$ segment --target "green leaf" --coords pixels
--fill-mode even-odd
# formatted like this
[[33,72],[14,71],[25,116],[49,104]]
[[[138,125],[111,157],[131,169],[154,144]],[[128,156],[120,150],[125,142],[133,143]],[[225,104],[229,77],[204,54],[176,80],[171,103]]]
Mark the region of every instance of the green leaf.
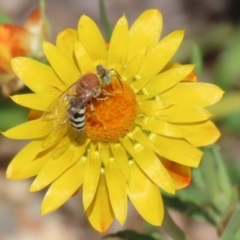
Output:
[[16,104],[9,98],[5,98],[0,95],[0,131],[4,131],[12,127],[27,121],[27,115],[29,111],[29,110],[23,107]]
[[155,239],[160,240],[167,240],[166,237],[163,236],[163,234],[157,232],[150,235]]
[[184,232],[177,226],[171,217],[169,213],[166,209],[162,226],[163,230],[164,229],[168,235],[172,237],[172,239],[177,240],[186,240],[188,239]]
[[230,114],[219,122],[219,124],[224,125],[225,128],[229,130],[233,133],[235,134],[239,134],[240,132],[240,123],[239,125],[240,119],[240,111],[238,112],[234,112]]
[[197,66],[194,69],[194,70],[199,78],[200,75],[201,77],[203,66],[203,62],[202,53],[200,48],[199,45],[195,44],[193,46],[192,53],[192,57],[191,62]]
[[232,215],[220,239],[221,240],[239,240],[240,238],[240,230],[239,226],[240,222],[240,206],[238,206],[238,207],[234,213]]
[[192,185],[196,188],[203,189],[205,188],[204,179],[203,181],[202,175],[199,169],[197,167],[196,169],[192,169],[192,180],[193,184],[190,185],[192,186]]
[[117,238],[125,240],[155,240],[157,239],[153,237],[145,234],[141,234],[135,231],[131,230],[123,230],[125,231],[120,231],[116,233],[110,234],[107,235],[103,237],[103,239],[112,238]]
[[177,196],[183,201],[186,202],[190,202],[195,205],[200,207],[208,203],[210,199],[208,195],[206,195],[204,190],[200,188],[196,185],[195,184],[191,184],[189,187],[183,190],[177,192]]
[[[216,214],[216,221],[219,216],[219,220],[226,214],[229,204],[231,200],[232,192],[232,188],[226,167],[225,166],[222,156],[217,145],[211,145],[211,146],[204,148],[204,153],[202,161],[200,166],[200,170],[205,184],[206,194],[210,197],[211,201],[210,202],[214,208],[211,214]],[[214,213],[214,209],[218,212]]]
[[227,165],[228,170],[231,181],[233,185],[240,185],[240,163],[239,165],[238,161],[233,161],[229,159],[229,163]]
[[173,58],[173,61],[178,62],[189,61],[192,55],[192,48],[193,44],[197,43],[200,47],[203,54],[202,55],[204,56],[208,54],[219,52],[219,49],[223,49],[229,41],[229,40],[234,38],[234,28],[232,24],[226,23],[222,23],[224,24],[218,24],[217,26],[215,25],[203,34],[204,33],[201,33],[197,35],[196,34],[191,38],[185,39],[181,45],[179,49]]
[[5,14],[1,12],[0,13],[0,24],[5,24],[8,23],[6,24],[12,23],[11,19]]
[[204,148],[204,153],[203,158],[200,165],[198,169],[193,169],[193,177],[191,185],[185,189],[178,191],[175,198],[171,198],[164,193],[164,200],[167,205],[171,207],[187,214],[197,219],[206,221],[216,225],[218,223],[226,216],[230,210],[231,203],[233,191],[232,187],[227,170],[225,166],[219,150],[218,146],[212,145],[212,146]]
[[[209,210],[207,210],[211,208],[209,201],[205,204],[202,203],[201,205],[195,205],[191,199],[191,197],[188,197],[192,194],[189,192],[185,191],[189,188],[181,190],[179,192],[176,197],[168,197],[164,195],[163,194],[164,202],[170,208],[171,208],[190,216],[195,219],[202,221],[208,222],[212,224],[216,224],[216,221],[210,213],[209,215]],[[182,196],[182,194],[178,194],[184,192],[184,194],[187,200],[181,200]],[[198,192],[198,188],[197,190],[193,192]],[[207,195],[204,193],[202,193],[202,195]],[[201,194],[197,195],[198,196]]]
[[240,75],[239,61],[240,51],[240,43],[239,45],[240,37],[240,33],[239,29],[237,29],[234,34],[234,38],[231,39],[225,47],[225,50],[220,57],[219,60],[215,66],[214,73],[214,79],[217,84],[222,88],[225,90],[230,90],[234,88],[234,84],[238,79]]
[[105,38],[107,42],[109,42],[111,37],[112,32],[112,28],[109,22],[106,12],[105,3],[104,5],[104,0],[99,0],[99,5],[101,21],[102,22],[105,34]]

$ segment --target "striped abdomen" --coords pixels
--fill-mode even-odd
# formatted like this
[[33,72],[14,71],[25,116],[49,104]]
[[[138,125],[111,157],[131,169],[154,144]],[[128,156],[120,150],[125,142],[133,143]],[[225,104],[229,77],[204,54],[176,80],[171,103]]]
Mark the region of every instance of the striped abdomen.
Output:
[[[78,131],[84,131],[85,129],[86,117],[86,113],[85,115],[86,110],[85,106],[82,106],[74,115],[70,114],[69,113],[69,117],[72,127]],[[68,111],[71,112],[71,111],[72,110]]]

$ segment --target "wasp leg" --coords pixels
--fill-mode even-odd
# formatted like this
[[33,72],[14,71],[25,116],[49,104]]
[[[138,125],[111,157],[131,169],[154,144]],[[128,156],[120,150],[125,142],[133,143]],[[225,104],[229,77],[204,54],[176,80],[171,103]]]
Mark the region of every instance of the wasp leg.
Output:
[[92,101],[88,101],[88,105],[91,111],[92,115],[96,112],[94,112],[94,107],[92,103],[90,102]]
[[[115,96],[115,95],[110,93],[103,89],[101,89],[102,94],[106,95],[107,96]],[[112,87],[112,86],[111,85],[111,87]],[[112,88],[112,90],[113,90],[113,89]]]
[[105,101],[109,99],[108,97],[104,97],[100,98],[95,98],[96,101],[100,102],[101,101]]
[[[98,119],[98,118],[95,112],[94,111],[94,107],[92,103],[90,102],[92,101],[88,101],[88,105],[91,111],[91,114],[96,118],[99,123],[103,125],[104,129],[106,129],[106,127],[104,123]],[[102,100],[101,98],[100,102]]]

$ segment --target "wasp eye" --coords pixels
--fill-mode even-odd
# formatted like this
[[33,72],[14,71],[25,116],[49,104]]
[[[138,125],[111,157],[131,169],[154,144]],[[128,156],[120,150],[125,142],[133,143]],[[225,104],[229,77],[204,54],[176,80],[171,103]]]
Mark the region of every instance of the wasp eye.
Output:
[[103,84],[106,85],[110,85],[111,83],[111,76],[107,75],[102,78],[103,80]]
[[97,65],[96,68],[97,72],[99,72],[103,69],[102,65]]

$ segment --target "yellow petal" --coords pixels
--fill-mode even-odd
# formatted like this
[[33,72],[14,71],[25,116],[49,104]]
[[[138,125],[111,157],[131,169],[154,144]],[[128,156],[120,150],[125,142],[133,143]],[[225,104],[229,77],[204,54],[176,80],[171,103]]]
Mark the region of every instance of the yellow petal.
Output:
[[51,122],[41,120],[43,119],[38,119],[36,120],[32,120],[25,123],[19,125],[10,129],[5,132],[2,132],[3,135],[9,138],[18,139],[31,139],[43,137],[47,135],[50,131],[52,126],[51,123]]
[[102,233],[106,231],[109,227],[113,221],[114,217],[110,203],[107,186],[106,187],[106,182],[104,173],[101,173],[99,180],[99,182],[94,199],[89,207],[86,211],[86,213],[90,222],[93,227],[93,228]]
[[172,68],[179,67],[181,65],[183,65],[177,62],[168,62],[161,71],[162,72],[169,70]]
[[23,80],[25,85],[29,87],[33,92],[39,93],[44,92],[46,88],[51,87],[49,86],[56,87],[62,89],[63,85],[61,81],[51,67],[42,63],[39,62],[32,59],[22,57],[18,57],[13,59],[12,59],[11,63],[14,71],[19,78]]
[[123,67],[125,64],[128,48],[128,26],[127,19],[123,15],[118,21],[113,31],[108,50],[107,59],[107,65],[110,69],[114,69],[115,70],[120,74],[121,69],[117,69],[118,63]]
[[[52,156],[51,156],[53,160],[55,160],[59,158],[59,157],[65,153],[72,143],[69,139],[69,136],[66,136],[66,135],[62,137],[58,145],[54,148],[52,152]],[[57,139],[58,141],[60,140],[58,139]]]
[[65,54],[61,52],[58,48],[51,44],[47,42],[43,42],[43,49],[46,56],[49,62],[54,70],[62,81],[69,86],[73,84],[80,76],[80,72],[70,59],[69,60]]
[[73,29],[68,28],[58,34],[56,42],[56,47],[63,53],[73,62],[74,62],[74,54],[73,50],[74,44],[77,40],[77,31]]
[[34,120],[42,117],[43,113],[43,111],[36,110],[30,109],[29,113],[28,111],[28,116],[27,116],[29,121],[32,120]]
[[211,105],[219,101],[223,95],[223,91],[217,86],[212,84],[204,83],[179,83],[173,88],[169,91],[164,92],[160,96],[161,99],[167,99],[171,101],[176,104],[185,105],[204,107]]
[[102,162],[105,167],[109,167],[108,166],[110,162],[110,151],[108,143],[99,143],[98,146],[99,151],[102,161]]
[[187,124],[177,125],[181,128],[189,132],[191,134],[190,135],[185,137],[186,140],[193,145],[198,147],[205,146],[215,143],[217,141],[221,134],[220,133],[216,126],[210,121],[205,121],[207,122],[204,122],[196,124]]
[[106,181],[108,189],[108,192],[112,208],[115,216],[118,221],[122,226],[125,221],[127,216],[127,211],[128,207],[127,202],[127,187],[125,178],[119,170],[117,165],[116,164],[112,158],[109,165],[105,170]]
[[79,156],[73,157],[74,151],[78,151],[72,145],[64,154],[57,159],[53,159],[50,155],[45,157],[49,159],[47,163],[39,173],[32,184],[29,191],[33,192],[41,190],[52,182],[57,178],[70,167],[78,161],[81,156]]
[[135,147],[136,154],[136,158],[134,159],[139,166],[142,170],[149,178],[150,179],[162,189],[167,192],[172,194],[175,193],[175,187],[173,182],[169,174],[165,168],[161,163],[156,155],[153,151],[148,149],[140,144],[136,144]]
[[181,139],[177,139],[165,137],[158,135],[154,134],[150,134],[150,136],[149,137],[156,147],[157,151],[160,156],[173,161],[181,164],[184,165],[192,167],[198,167],[199,164],[203,153],[199,150],[185,141]]
[[166,136],[179,138],[183,138],[191,135],[191,133],[184,129],[173,124],[168,123],[164,121],[163,121],[153,118],[146,117],[143,121],[139,119],[135,121],[137,122],[136,123],[144,129],[154,133]]
[[213,115],[206,110],[202,108],[197,107],[187,106],[174,105],[166,109],[155,111],[155,113],[153,112],[152,111],[149,115],[157,116],[159,119],[170,122],[183,123],[190,123],[204,121],[208,119]]
[[134,162],[130,166],[130,172],[131,172],[129,185],[128,188],[128,195],[131,201],[141,216],[148,222],[153,225],[159,226],[162,222],[164,213],[163,203],[162,200],[158,186],[151,182],[146,176],[137,166]]
[[[152,150],[156,149],[155,148],[154,144],[152,143],[148,137],[149,136],[144,133],[143,132],[139,127],[135,126],[135,127],[132,131],[127,134],[128,137],[135,142],[135,141]],[[136,158],[135,150],[136,146],[136,143],[133,147],[132,145],[133,150],[131,151],[134,151],[134,156],[132,157]]]
[[80,18],[78,26],[78,34],[79,40],[82,45],[92,60],[96,62],[96,64],[99,64],[106,65],[106,60],[107,52],[105,42],[97,26],[94,21],[85,15],[84,15]]
[[139,103],[140,105],[141,103],[141,102],[154,98],[154,96],[141,94],[137,94],[139,95],[136,95],[136,98]]
[[85,167],[84,177],[83,184],[83,205],[85,210],[89,207],[93,200],[96,193],[100,175],[101,169],[101,160],[98,152],[95,151],[96,147],[95,144],[91,143],[90,148]]
[[168,160],[160,157],[160,159],[162,163],[167,170],[171,177],[177,190],[180,189],[187,187],[190,184],[191,180],[191,168],[187,166],[182,165]]
[[144,134],[140,128],[136,127],[135,127],[133,131],[127,135],[138,143],[140,144],[134,144],[134,157],[133,157],[136,162],[149,178],[160,187],[167,192],[171,193],[175,193],[175,188],[174,183],[171,178],[169,174],[159,160],[155,153],[159,154],[159,150],[157,146],[154,145],[148,137]]
[[12,180],[16,179],[20,179],[18,177],[18,173],[21,172],[22,168],[29,164],[37,155],[41,148],[41,141],[40,141],[36,140],[38,141],[33,141],[31,142],[22,149],[14,158],[10,163],[7,169],[7,173],[6,174],[7,178]]
[[41,210],[42,214],[46,214],[51,212],[55,210],[65,203],[77,190],[81,185],[83,181],[84,166],[86,158],[82,157],[78,162],[71,167],[52,183],[47,192],[44,198],[42,203]]
[[137,74],[138,78],[146,77],[146,76],[158,74],[162,69],[171,59],[176,52],[179,47],[184,35],[184,31],[180,30],[179,31],[175,31],[171,33],[168,35],[163,39],[154,47],[148,52],[139,71]]
[[59,139],[63,139],[66,134],[67,128],[68,127],[65,123],[65,125],[59,128],[58,130],[52,129],[51,130],[48,135],[42,142],[42,147],[43,149],[47,149],[54,145],[58,142],[59,142]]
[[181,65],[183,66],[176,67],[164,72],[157,75],[153,78],[151,80],[148,84],[144,87],[143,92],[148,95],[156,95],[169,89],[176,85],[178,83],[193,70],[194,66],[195,65]]
[[140,102],[140,105],[139,103],[141,109],[149,110],[153,111],[166,108],[171,106],[172,105],[174,104],[170,101],[166,100],[161,101],[163,100],[157,101],[159,100],[147,100],[149,101],[144,101]]
[[58,96],[56,95],[38,94],[22,94],[18,95],[15,95],[10,98],[15,102],[20,105],[28,108],[37,110],[41,111],[45,111],[48,107]]
[[[207,107],[207,111],[208,109],[212,114],[213,112],[214,120],[220,120],[228,116],[230,117],[230,115],[235,113],[239,112],[239,107],[240,97],[239,90],[234,90],[226,93],[223,97],[220,102],[217,103],[212,106]],[[237,118],[237,115],[236,116]]]
[[162,28],[162,16],[160,12],[156,9],[149,9],[141,14],[134,23],[132,27],[130,28],[129,33],[129,48],[128,52],[127,61],[128,62],[133,59],[138,52],[147,46],[149,50],[150,49],[157,43],[160,37],[161,32]]
[[135,151],[132,143],[128,137],[126,136],[120,139],[119,140],[121,144],[126,150],[130,155],[131,156],[134,158],[135,156]]
[[128,158],[125,149],[119,144],[111,144],[111,149],[115,163],[116,163],[119,169],[124,176],[127,182],[129,179],[129,169]]
[[129,62],[121,75],[123,81],[131,82],[132,79],[136,77],[136,75],[140,68],[143,62],[144,58],[146,54],[146,50],[148,50],[145,48],[138,52],[134,58]]
[[[33,159],[29,159],[29,162],[28,162],[17,169],[15,165],[14,173],[14,179],[18,180],[19,179],[25,179],[31,177],[36,176],[46,164],[49,160],[51,156],[51,150],[49,151],[47,150],[43,155],[41,152],[37,152],[37,156]],[[36,150],[32,150],[35,152],[36,152]]]
[[189,83],[193,82],[197,82],[198,81],[196,73],[194,71],[192,72],[183,79],[182,82],[189,82]]
[[152,78],[152,76],[148,77],[142,78],[138,80],[137,80],[130,84],[131,87],[135,93],[139,92],[141,90],[150,82],[151,82]]
[[75,54],[79,68],[81,69],[81,73],[84,74],[91,72],[95,72],[96,70],[94,66],[94,63],[87,53],[84,48],[81,44],[80,42],[75,42],[74,49]]

